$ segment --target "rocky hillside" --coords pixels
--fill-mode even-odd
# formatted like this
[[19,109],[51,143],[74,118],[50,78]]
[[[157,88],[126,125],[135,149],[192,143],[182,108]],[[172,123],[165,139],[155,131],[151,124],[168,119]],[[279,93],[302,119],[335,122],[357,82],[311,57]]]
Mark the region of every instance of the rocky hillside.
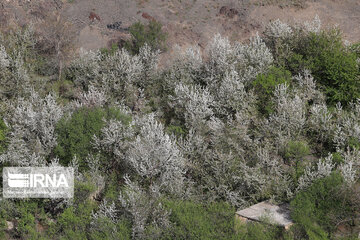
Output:
[[35,23],[44,20],[49,13],[55,12],[60,14],[62,19],[71,23],[76,33],[76,41],[75,45],[77,49],[81,47],[88,50],[104,47],[127,37],[127,28],[136,21],[146,22],[154,19],[162,23],[164,30],[169,34],[167,43],[170,50],[175,43],[183,47],[196,41],[201,48],[217,33],[227,36],[232,40],[244,40],[255,34],[262,31],[266,23],[272,20],[279,19],[289,23],[311,21],[317,14],[322,21],[323,25],[328,26],[338,25],[344,34],[344,38],[352,42],[360,39],[360,22],[360,0],[315,0],[311,1],[301,0],[191,0],[187,1],[175,0],[104,0],[100,1],[96,0],[2,0],[0,7],[0,27],[5,28],[16,25],[24,25],[30,21]]

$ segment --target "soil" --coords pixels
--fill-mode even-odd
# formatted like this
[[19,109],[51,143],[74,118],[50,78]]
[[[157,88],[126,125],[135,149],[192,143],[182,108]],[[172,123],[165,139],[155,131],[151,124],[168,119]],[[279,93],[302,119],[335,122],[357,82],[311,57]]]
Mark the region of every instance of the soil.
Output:
[[318,14],[325,28],[337,25],[342,31],[345,39],[351,42],[360,41],[360,0],[319,0],[307,1],[302,9],[295,6],[286,7],[276,4],[260,4],[255,0],[114,0],[0,0],[0,25],[3,29],[13,25],[25,25],[31,21],[36,22],[44,18],[44,13],[54,11],[60,12],[62,17],[71,22],[77,33],[76,49],[83,48],[87,50],[93,50],[108,46],[112,43],[128,37],[127,28],[137,20],[145,23],[154,19],[163,24],[163,28],[168,34],[167,44],[170,51],[175,44],[183,47],[192,44],[197,44],[203,49],[216,33],[228,36],[231,41],[243,41],[254,35],[263,31],[265,25],[271,20],[279,19],[292,24],[310,21]]

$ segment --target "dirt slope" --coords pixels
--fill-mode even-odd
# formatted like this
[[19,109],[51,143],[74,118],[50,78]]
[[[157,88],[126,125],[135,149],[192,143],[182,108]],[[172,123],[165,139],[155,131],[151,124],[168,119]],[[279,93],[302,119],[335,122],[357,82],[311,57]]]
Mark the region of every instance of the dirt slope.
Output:
[[227,36],[232,40],[244,40],[258,32],[261,32],[264,26],[269,20],[280,19],[292,23],[312,20],[317,13],[325,26],[332,26],[337,24],[344,33],[345,38],[351,42],[360,41],[360,0],[325,0],[307,1],[305,8],[288,7],[282,8],[277,4],[260,6],[257,0],[100,0],[0,0],[0,24],[4,27],[14,24],[24,25],[30,20],[35,22],[43,17],[44,13],[48,11],[59,11],[63,17],[72,23],[77,33],[76,48],[82,47],[87,50],[101,48],[121,38],[127,38],[126,28],[136,21],[141,21],[145,22],[154,19],[161,22],[168,33],[168,40],[169,50],[175,44],[182,46],[195,43],[204,48],[207,43],[217,32]]

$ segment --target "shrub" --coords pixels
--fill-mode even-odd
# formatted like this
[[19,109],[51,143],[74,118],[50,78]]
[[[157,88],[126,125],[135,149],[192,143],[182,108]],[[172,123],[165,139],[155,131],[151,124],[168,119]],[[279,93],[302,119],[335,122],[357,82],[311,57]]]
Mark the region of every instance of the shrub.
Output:
[[5,231],[7,228],[7,224],[5,220],[6,219],[4,219],[0,217],[0,237],[1,239],[5,239]]
[[310,153],[310,151],[309,147],[305,141],[289,141],[285,150],[284,154],[284,158],[289,161],[293,161],[297,162]]
[[57,96],[59,96],[60,99],[58,100],[63,100],[65,103],[74,98],[76,94],[75,93],[74,83],[68,80],[61,80],[59,81],[50,82],[52,83],[48,85],[49,91],[51,87],[51,91],[55,92]]
[[79,204],[78,208],[70,207],[66,209],[59,217],[55,228],[57,229],[58,233],[60,233],[61,237],[60,239],[69,239],[67,240],[76,239],[87,239],[86,234],[87,228],[90,224],[91,220],[91,213],[93,209],[92,206],[94,205],[89,202],[84,203],[86,204]]
[[100,49],[100,51],[102,55],[102,56],[106,57],[104,56],[114,55],[116,51],[117,52],[119,50],[119,46],[115,43],[113,43],[110,48],[106,48],[106,47]]
[[30,94],[27,98],[20,98],[8,107],[7,113],[5,118],[9,125],[11,131],[8,135],[8,143],[7,150],[0,157],[0,162],[6,162],[12,165],[19,165],[26,166],[39,164],[44,164],[45,158],[47,158],[57,144],[55,131],[56,123],[60,120],[63,115],[63,108],[56,101],[56,97],[53,93],[43,97],[31,89]]
[[170,220],[173,224],[173,225],[163,237],[165,239],[229,239],[234,233],[234,209],[226,203],[221,202],[219,203],[211,203],[204,205],[199,203],[187,201],[168,201],[165,202],[165,207],[171,211]]
[[309,147],[305,141],[289,141],[286,147],[283,155],[286,162],[292,166],[291,171],[292,176],[295,181],[296,182],[300,176],[304,173],[305,164],[306,164],[304,157],[309,154],[310,154],[310,150]]
[[258,108],[261,113],[267,115],[267,116],[274,111],[274,105],[273,101],[271,101],[274,95],[273,93],[277,85],[281,84],[285,84],[285,83],[289,85],[291,81],[291,72],[281,67],[271,67],[267,73],[258,75],[255,81],[253,81],[253,85],[258,96]]
[[34,201],[30,201],[26,202],[20,202],[17,208],[19,216],[19,218],[17,224],[16,233],[20,235],[23,239],[37,239],[38,235],[39,235],[36,230],[35,227],[35,215],[38,211],[39,210],[38,205],[38,203]]
[[27,237],[31,236],[36,235],[35,224],[35,218],[33,214],[27,212],[23,212],[21,217],[18,222],[18,231],[21,236],[26,238]]
[[91,229],[89,239],[94,240],[115,240],[119,239],[124,240],[130,240],[131,238],[131,227],[128,221],[123,220],[116,222],[118,223],[113,223],[109,218],[105,217],[96,220],[96,227]]
[[90,177],[87,173],[82,181],[75,181],[74,198],[74,203],[78,205],[78,204],[86,202],[90,197],[91,194],[97,190],[95,184],[91,182],[91,175]]
[[183,126],[171,125],[170,125],[166,128],[166,132],[170,135],[173,134],[178,137],[185,135],[186,131],[185,131]]
[[105,109],[97,107],[95,108],[81,108],[74,113],[70,119],[64,118],[59,121],[56,127],[56,132],[58,135],[58,144],[53,152],[60,158],[60,162],[67,165],[72,160],[74,156],[77,156],[79,160],[81,169],[85,167],[84,159],[91,153],[93,148],[92,143],[93,136],[99,136],[102,128],[105,124],[104,120],[113,118],[120,120],[126,118],[120,111],[113,108]]
[[160,49],[161,50],[165,49],[165,43],[167,35],[161,30],[162,26],[160,22],[154,21],[150,21],[149,25],[145,25],[140,22],[137,22],[130,26],[130,33],[132,36],[132,40],[125,42],[124,46],[130,53],[135,54],[139,54],[140,48],[146,44],[150,46],[154,50]]
[[116,201],[118,197],[118,194],[120,190],[119,188],[120,188],[119,184],[116,184],[121,180],[119,179],[123,177],[118,175],[120,174],[113,172],[108,177],[105,187],[104,191],[104,195],[103,199],[110,201]]
[[324,31],[320,33],[310,33],[304,37],[303,41],[297,43],[292,54],[288,58],[288,66],[295,74],[305,68],[310,69],[315,79],[323,89],[328,98],[328,102],[332,104],[340,102],[346,105],[349,102],[357,99],[360,95],[360,90],[359,71],[356,60],[357,58],[355,53],[351,51],[343,45],[341,34],[336,30],[329,31]]
[[60,162],[67,164],[70,162],[75,155],[80,158],[80,161],[85,159],[87,155],[91,152],[92,147],[91,144],[91,140],[94,134],[99,136],[100,131],[104,124],[103,122],[103,118],[105,114],[104,110],[100,109],[101,108],[89,109],[83,108],[74,113],[70,119],[63,118],[59,121],[56,127],[56,131],[58,135],[58,144],[54,151],[56,155],[60,158]]
[[285,239],[287,239],[283,237],[286,236],[281,228],[270,224],[265,221],[265,223],[252,222],[245,224],[240,225],[238,229],[237,230],[237,234],[231,239],[258,240],[258,239],[265,240]]
[[24,62],[24,58],[21,54],[21,52],[16,53],[12,56],[6,52],[6,49],[0,44],[0,97],[4,100],[7,98],[12,98],[20,96],[24,96],[29,86],[30,81],[28,73],[27,68]]
[[344,159],[342,155],[340,154],[342,153],[336,152],[331,155],[333,156],[332,160],[335,165],[338,166],[344,163]]
[[238,222],[234,217],[235,209],[224,202],[215,202],[203,204],[190,201],[170,200],[166,200],[164,204],[167,209],[171,211],[170,220],[173,226],[169,228],[162,237],[162,239],[237,239],[252,240],[265,239],[263,240],[281,239],[285,236],[282,229],[268,223],[264,224],[254,222],[245,224]]
[[348,146],[353,149],[360,149],[360,142],[357,138],[353,137],[350,137],[348,141]]
[[34,66],[37,56],[35,49],[34,50],[37,41],[34,30],[34,24],[30,24],[27,26],[10,30],[6,32],[2,32],[0,39],[0,44],[6,47],[10,56],[13,57],[21,56],[24,61],[27,68],[32,69]]
[[2,153],[6,148],[6,136],[8,129],[5,123],[1,118],[0,120],[0,153]]
[[292,217],[295,222],[302,233],[304,237],[308,237],[311,239],[328,239],[328,237],[336,228],[337,224],[341,222],[342,219],[351,217],[355,209],[352,209],[346,188],[344,186],[344,180],[340,173],[333,172],[330,176],[317,180],[306,190],[301,192],[291,201]]
[[350,50],[356,54],[359,59],[360,57],[360,42],[356,42],[358,43],[353,44],[350,46]]
[[52,61],[46,56],[40,55],[38,55],[35,62],[34,63],[34,72],[40,75],[49,77],[49,79],[53,79],[53,75],[54,76],[57,74],[58,70],[58,68],[56,64]]

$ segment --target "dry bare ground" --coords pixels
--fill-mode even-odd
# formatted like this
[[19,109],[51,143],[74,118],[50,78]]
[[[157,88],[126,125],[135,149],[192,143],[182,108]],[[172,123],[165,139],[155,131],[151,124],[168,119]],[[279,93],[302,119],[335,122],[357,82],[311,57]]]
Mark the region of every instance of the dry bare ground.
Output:
[[59,11],[64,19],[72,23],[77,33],[77,40],[75,44],[77,49],[81,47],[88,50],[104,47],[114,42],[127,37],[126,28],[136,21],[146,22],[154,18],[163,24],[163,28],[168,34],[168,48],[170,53],[172,48],[175,44],[182,46],[196,43],[203,49],[206,44],[217,32],[227,36],[232,40],[244,40],[262,30],[267,22],[278,18],[287,22],[294,23],[306,21],[313,19],[315,15],[319,16],[325,26],[331,26],[338,25],[343,32],[345,38],[351,42],[360,41],[360,0],[354,0],[233,0],[100,0],[1,0],[0,7],[0,24],[4,27],[27,24],[30,20],[34,22],[41,20],[46,12]]

